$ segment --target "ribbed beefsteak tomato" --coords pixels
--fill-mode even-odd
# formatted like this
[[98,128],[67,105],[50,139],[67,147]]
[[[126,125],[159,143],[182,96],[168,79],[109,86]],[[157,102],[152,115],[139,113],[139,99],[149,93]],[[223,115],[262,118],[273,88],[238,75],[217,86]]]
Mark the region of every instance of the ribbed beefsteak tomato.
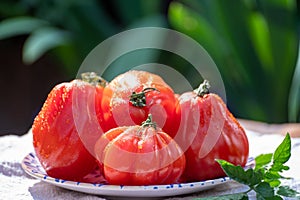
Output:
[[175,141],[167,134],[160,130],[152,120],[150,115],[148,119],[140,126],[139,125],[131,126],[125,126],[112,129],[104,134],[102,136],[97,142],[95,146],[95,154],[105,178],[109,184],[124,185],[140,185],[163,184],[169,184],[176,183],[182,174],[185,166],[185,158],[184,153]]
[[182,94],[179,98],[181,113],[181,121],[178,133],[175,137],[175,139],[185,152],[186,160],[186,168],[182,177],[182,181],[200,181],[225,176],[225,174],[215,159],[223,159],[237,165],[245,166],[248,158],[249,148],[247,137],[244,130],[239,123],[227,108],[227,107],[221,98],[217,95],[209,92],[209,85],[207,81],[204,81],[197,90]]
[[178,100],[175,96],[173,91],[170,86],[167,85],[160,76],[144,71],[138,71],[132,70],[115,77],[105,88],[102,103],[102,110],[104,114],[104,122],[102,127],[105,131],[120,126],[124,126],[139,125],[147,119],[148,114],[152,114],[154,120],[167,134],[175,134],[178,129],[178,119],[180,120],[176,111],[176,107],[178,103]]
[[[82,181],[84,176],[93,170],[97,165],[96,160],[92,154],[95,141],[101,136],[103,132],[99,127],[99,121],[101,121],[101,110],[100,106],[103,92],[103,83],[101,78],[96,76],[95,73],[85,73],[82,80],[76,79],[72,81],[59,84],[52,89],[41,110],[35,119],[32,127],[33,137],[33,145],[37,156],[42,166],[48,175],[57,178],[76,181]],[[88,146],[92,146],[92,150],[87,149]]]

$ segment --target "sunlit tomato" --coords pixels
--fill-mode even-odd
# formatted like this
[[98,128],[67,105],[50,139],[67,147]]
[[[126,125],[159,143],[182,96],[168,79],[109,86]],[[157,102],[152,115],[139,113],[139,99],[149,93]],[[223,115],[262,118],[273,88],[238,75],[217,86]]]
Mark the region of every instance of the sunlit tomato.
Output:
[[234,164],[244,166],[248,158],[249,148],[247,137],[244,130],[239,123],[229,111],[223,101],[219,96],[208,91],[209,86],[206,80],[196,91],[184,93],[179,97],[181,113],[181,121],[179,131],[175,138],[175,139],[185,152],[186,160],[186,168],[181,181],[197,181],[210,179],[225,176],[225,174],[215,159],[224,159]]
[[[62,83],[54,87],[50,93],[40,112],[36,117],[32,126],[33,138],[33,143],[36,154],[42,166],[49,176],[67,180],[81,181],[83,177],[93,170],[97,165],[95,159],[91,153],[95,142],[103,133],[99,125],[99,121],[101,121],[101,111],[100,104],[103,92],[103,88],[100,77],[98,77],[93,73],[85,73],[83,76],[84,80],[76,79],[70,82]],[[92,149],[85,148],[91,146]]]
[[102,108],[104,115],[104,122],[103,129],[106,130],[120,126],[140,125],[147,118],[148,114],[152,114],[154,121],[166,132],[172,135],[176,133],[178,129],[178,119],[180,120],[176,112],[176,108],[178,101],[171,87],[166,84],[160,76],[144,71],[136,71],[132,70],[122,74],[113,79],[107,86],[104,91],[104,97],[102,101]]
[[102,136],[97,142],[95,146],[95,154],[101,168],[102,168],[105,179],[107,180],[109,184],[120,185],[140,185],[163,184],[169,184],[177,182],[183,171],[185,166],[185,158],[184,153],[175,141],[167,134],[157,127],[152,121],[151,116],[140,126],[125,126],[112,129],[104,134]]

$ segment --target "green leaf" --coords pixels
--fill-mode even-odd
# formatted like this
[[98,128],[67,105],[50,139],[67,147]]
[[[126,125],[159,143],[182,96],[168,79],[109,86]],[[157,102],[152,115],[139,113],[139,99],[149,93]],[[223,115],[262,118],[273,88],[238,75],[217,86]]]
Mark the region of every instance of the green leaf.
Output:
[[261,182],[262,181],[262,177],[263,177],[261,172],[259,171],[255,171],[251,168],[249,169],[247,169],[246,173],[246,177],[244,177],[248,179],[248,184],[246,185],[249,185],[251,187]]
[[256,170],[262,167],[267,165],[268,164],[272,161],[272,158],[273,154],[271,153],[267,154],[262,154],[256,157],[255,160],[255,168]]
[[282,196],[289,197],[296,197],[299,193],[296,191],[292,189],[288,186],[280,186],[278,189],[277,194]]
[[274,153],[273,158],[273,164],[271,170],[275,170],[279,171],[287,169],[283,164],[287,162],[289,159],[291,155],[291,141],[289,133],[287,133],[284,139],[280,145],[277,148]]
[[278,195],[276,195],[272,197],[266,197],[262,199],[266,200],[283,200],[283,198]]
[[289,95],[289,121],[292,122],[300,121],[300,89],[299,91],[300,85],[300,45],[299,43],[298,52],[298,57],[296,67],[294,73],[291,87]]
[[7,39],[7,38],[15,36],[24,34],[28,34],[39,28],[49,24],[45,21],[40,19],[29,17],[17,17],[15,18],[11,18],[4,20],[0,23],[0,39]]
[[221,42],[220,37],[215,30],[207,20],[202,16],[196,13],[192,10],[180,3],[176,2],[172,2],[169,7],[169,11],[168,16],[171,25],[178,29],[180,31],[185,33],[195,39],[209,51],[216,53],[223,51]]
[[274,163],[272,166],[272,168],[270,170],[281,172],[284,170],[288,170],[289,168],[289,167],[284,165],[280,163]]
[[215,197],[199,198],[193,199],[196,200],[248,200],[248,195],[244,193],[239,193],[235,194],[231,194],[220,196]]
[[268,179],[272,179],[273,180],[281,178],[281,176],[278,171],[269,171],[271,170],[267,171],[264,177],[264,178]]
[[279,180],[268,180],[268,182],[270,185],[270,186],[274,188],[279,186],[281,183],[281,181]]
[[217,161],[221,166],[224,171],[229,177],[238,182],[244,184],[251,186],[253,186],[261,182],[262,178],[262,175],[260,171],[255,171],[251,168],[246,170],[246,171],[240,166],[236,166],[224,160],[217,160]]
[[273,61],[271,44],[270,39],[270,31],[267,23],[264,17],[261,13],[257,12],[253,12],[249,14],[249,24],[250,28],[249,29],[250,37],[252,41],[258,57],[260,58],[261,65],[267,73],[268,72],[272,72],[272,68],[274,65]]
[[274,188],[271,187],[270,184],[269,184],[265,182],[262,182],[258,184],[254,189],[257,194],[258,197],[269,198],[274,197]]
[[70,41],[70,35],[65,31],[49,27],[45,27],[37,30],[26,40],[23,49],[23,61],[28,64],[30,64],[34,62],[41,57],[44,53],[53,48],[61,45],[66,44]]
[[270,184],[272,188],[273,187],[276,187],[280,185],[281,183],[281,181],[279,180],[281,177],[281,175],[277,172],[279,171],[267,171],[264,176],[264,181]]
[[[229,177],[238,182],[249,186],[252,191],[253,189],[256,193],[256,198],[259,200],[280,200],[284,199],[280,196],[295,197],[299,194],[297,192],[287,186],[280,186],[281,182],[280,180],[284,177],[279,173],[283,170],[288,170],[290,167],[283,165],[288,161],[290,157],[291,145],[291,140],[288,132],[281,144],[275,150],[274,154],[264,154],[260,155],[255,158],[257,164],[255,169],[250,168],[246,170],[240,166],[236,166],[224,160],[216,160],[221,166],[224,171]],[[273,161],[271,166],[269,165],[272,157]]]
[[[253,189],[256,193],[257,200],[280,200],[283,198],[280,196],[294,197],[299,193],[285,186],[280,186],[281,182],[280,179],[285,178],[278,173],[284,170],[288,170],[290,167],[283,165],[288,161],[290,157],[291,145],[291,140],[288,132],[286,136],[282,142],[277,148],[273,154],[263,154],[256,157],[255,160],[257,163],[255,170],[251,168],[246,170],[240,166],[236,166],[226,161],[222,160],[216,160],[221,166],[224,171],[229,177],[238,182],[249,186],[252,191]],[[271,166],[269,165],[272,157],[273,155],[273,162]]]

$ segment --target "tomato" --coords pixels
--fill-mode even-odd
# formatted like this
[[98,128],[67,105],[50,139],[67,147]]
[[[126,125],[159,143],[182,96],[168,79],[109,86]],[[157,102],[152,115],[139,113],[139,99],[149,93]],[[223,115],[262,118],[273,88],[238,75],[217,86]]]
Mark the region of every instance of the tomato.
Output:
[[177,131],[180,118],[176,111],[178,100],[170,86],[167,85],[160,76],[144,71],[139,71],[131,70],[116,77],[105,87],[102,103],[102,110],[104,114],[104,124],[102,128],[106,131],[112,128],[120,126],[140,125],[144,121],[147,119],[148,114],[152,114],[154,121],[166,132],[171,135],[174,135]]
[[230,112],[221,98],[217,95],[209,92],[209,85],[206,80],[198,89],[192,92],[186,92],[179,97],[179,104],[181,111],[181,121],[178,133],[175,137],[175,139],[185,152],[186,160],[186,168],[182,177],[182,181],[200,181],[225,176],[225,174],[215,159],[224,159],[236,165],[244,166],[247,161],[249,150],[248,140],[244,130],[236,119]]
[[148,119],[141,125],[117,127],[107,132],[96,142],[95,149],[95,154],[105,178],[109,184],[118,185],[140,185],[163,184],[169,184],[177,182],[180,177],[181,176],[185,166],[185,158],[184,153],[178,145],[169,135],[164,132],[153,123],[150,115]]
[[[70,82],[62,83],[55,86],[49,94],[41,110],[35,119],[32,127],[33,137],[33,143],[36,154],[42,166],[49,176],[67,180],[80,181],[97,166],[96,160],[92,154],[95,141],[101,136],[103,132],[100,127],[99,124],[102,119],[100,103],[102,98],[103,87],[100,83],[100,78],[93,73],[83,73],[84,80],[76,79]],[[92,150],[85,147],[91,146]]]

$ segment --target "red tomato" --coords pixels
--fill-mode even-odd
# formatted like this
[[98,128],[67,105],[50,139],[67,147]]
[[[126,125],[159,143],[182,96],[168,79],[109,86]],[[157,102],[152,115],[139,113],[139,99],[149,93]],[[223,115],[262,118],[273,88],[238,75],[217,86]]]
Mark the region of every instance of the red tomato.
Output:
[[175,139],[185,152],[186,160],[186,168],[182,177],[182,181],[197,181],[210,179],[225,176],[225,174],[215,159],[224,159],[234,164],[244,166],[247,161],[249,150],[249,144],[244,130],[239,123],[230,112],[220,97],[215,94],[209,93],[208,88],[209,86],[206,80],[196,91],[184,93],[179,97],[181,113],[181,123],[178,133],[175,137]]
[[[91,153],[95,142],[102,134],[98,120],[101,120],[101,113],[100,106],[103,90],[103,86],[98,82],[100,77],[96,78],[95,73],[85,73],[84,76],[85,81],[81,80],[74,80],[70,82],[60,84],[54,87],[50,93],[40,112],[36,117],[32,126],[33,138],[33,143],[36,154],[42,166],[49,176],[67,180],[80,181],[97,166],[95,159]],[[92,149],[87,149],[90,145]]]
[[108,84],[104,91],[104,97],[102,101],[102,108],[104,115],[104,121],[105,121],[103,129],[106,131],[112,128],[120,126],[140,125],[144,121],[147,119],[148,114],[152,114],[154,121],[166,132],[171,135],[174,135],[178,129],[178,119],[181,120],[176,111],[178,100],[170,86],[165,83],[162,78],[157,75],[144,71],[129,71],[116,77]]
[[97,142],[95,146],[95,154],[101,168],[102,168],[105,179],[107,180],[109,184],[120,185],[141,185],[164,184],[168,184],[175,183],[179,178],[181,176],[185,166],[185,157],[183,152],[176,142],[167,134],[157,127],[151,120],[151,116],[140,126],[125,126],[112,129],[104,134]]

